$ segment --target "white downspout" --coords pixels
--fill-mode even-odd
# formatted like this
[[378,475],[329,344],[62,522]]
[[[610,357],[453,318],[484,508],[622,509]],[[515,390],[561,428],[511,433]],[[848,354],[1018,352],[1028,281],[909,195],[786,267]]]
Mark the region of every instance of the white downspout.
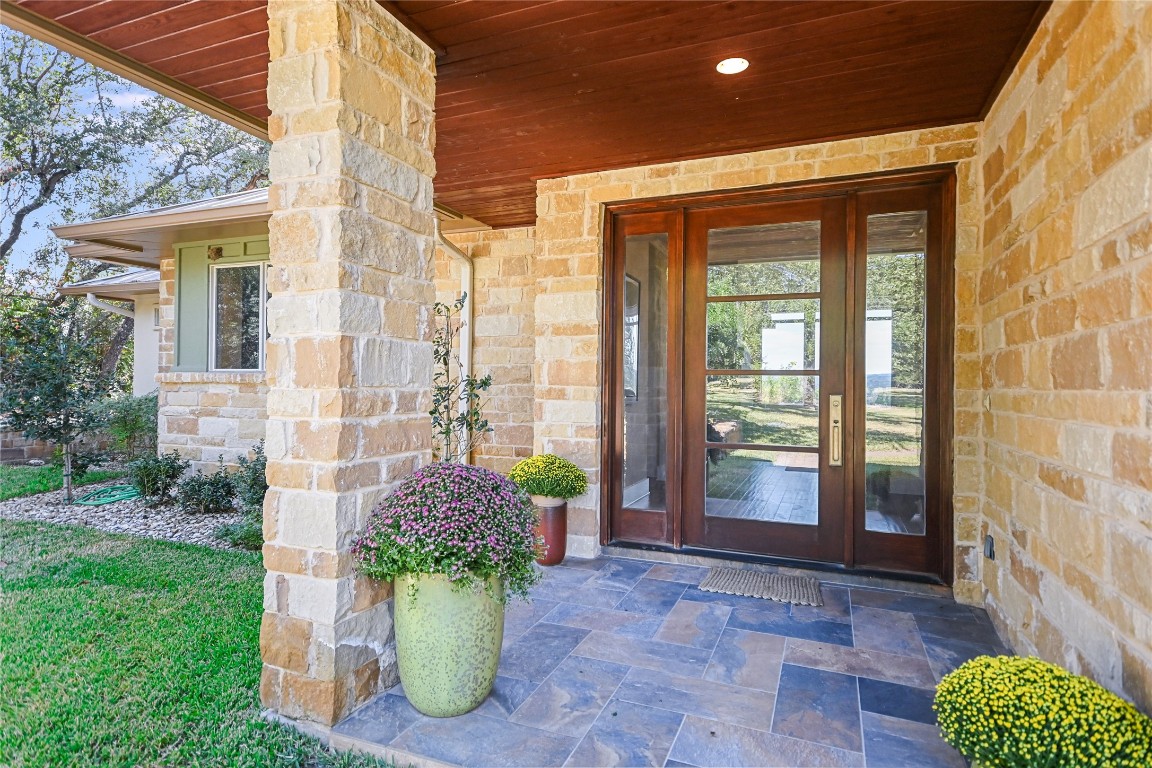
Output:
[[[436,240],[452,258],[461,264],[460,291],[466,298],[461,313],[461,320],[463,324],[463,334],[460,340],[461,377],[472,375],[473,341],[474,337],[473,326],[473,286],[474,264],[472,258],[447,239],[440,230],[440,217],[434,216],[434,231]],[[467,409],[467,403],[461,401],[460,406],[461,414]],[[465,459],[465,463],[471,463],[470,453]]]
[[135,312],[122,307],[110,304],[99,299],[92,293],[87,293],[86,297],[89,304],[97,308],[117,314],[135,320]]

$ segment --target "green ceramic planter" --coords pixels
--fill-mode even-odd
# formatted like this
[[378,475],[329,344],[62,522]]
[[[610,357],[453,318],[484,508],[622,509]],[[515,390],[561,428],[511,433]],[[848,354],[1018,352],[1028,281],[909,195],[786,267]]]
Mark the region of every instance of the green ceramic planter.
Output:
[[[396,578],[394,603],[395,627],[399,673],[406,697],[417,710],[429,716],[448,717],[464,714],[478,707],[490,693],[497,672],[504,630],[504,605],[482,588],[455,590],[445,575],[434,574],[408,574]],[[498,577],[490,577],[493,594],[503,597],[503,586]],[[414,597],[410,588],[413,583],[418,587]]]

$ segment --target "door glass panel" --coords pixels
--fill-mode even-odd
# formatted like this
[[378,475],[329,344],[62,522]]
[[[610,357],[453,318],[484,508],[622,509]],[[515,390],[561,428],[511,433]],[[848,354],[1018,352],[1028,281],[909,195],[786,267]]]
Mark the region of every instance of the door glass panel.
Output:
[[624,441],[623,449],[622,494],[624,508],[666,510],[667,426],[668,235],[664,234],[626,236],[624,295],[622,321]]
[[714,370],[768,370],[817,369],[819,356],[820,316],[818,299],[778,300],[709,302],[707,306],[707,367]]
[[[815,220],[709,230],[708,259],[706,358],[708,373],[705,384],[705,457],[705,512],[707,516],[815,526],[819,518],[819,375],[766,375],[765,371],[818,371],[819,365],[821,266],[821,223]],[[773,298],[796,294],[811,294],[792,298]],[[722,444],[741,444],[729,449]],[[750,373],[728,375],[726,371]]]
[[706,462],[706,514],[715,517],[751,519],[759,521],[808,525],[817,525],[819,472],[817,453],[736,449],[708,448]]
[[924,444],[923,440],[925,363],[925,263],[927,215],[924,211],[870,215],[867,222],[866,311],[865,334],[865,402],[866,528],[870,531],[925,535]]
[[714,229],[708,233],[708,296],[727,296],[793,293],[816,293],[820,291],[820,221],[807,221]]
[[819,376],[773,376],[708,376],[706,393],[707,441],[711,443],[744,443],[814,447],[819,446]]

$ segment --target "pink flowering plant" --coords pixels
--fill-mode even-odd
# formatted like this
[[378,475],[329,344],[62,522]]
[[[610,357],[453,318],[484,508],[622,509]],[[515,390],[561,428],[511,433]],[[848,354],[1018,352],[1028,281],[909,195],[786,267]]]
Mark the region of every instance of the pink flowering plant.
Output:
[[534,561],[538,542],[534,532],[538,516],[529,496],[507,477],[482,467],[442,462],[424,466],[405,479],[369,517],[364,531],[351,549],[361,574],[390,581],[405,573],[445,574],[458,587],[472,586],[496,575],[504,582],[505,594],[524,597],[540,577]]

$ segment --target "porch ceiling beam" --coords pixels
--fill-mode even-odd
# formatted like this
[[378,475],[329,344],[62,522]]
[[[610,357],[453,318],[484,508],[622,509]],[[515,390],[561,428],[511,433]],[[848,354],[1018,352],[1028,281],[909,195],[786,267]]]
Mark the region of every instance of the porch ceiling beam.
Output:
[[199,90],[74,32],[55,22],[30,11],[8,0],[0,0],[0,16],[6,26],[35,38],[97,66],[264,140],[269,140],[267,123]]

